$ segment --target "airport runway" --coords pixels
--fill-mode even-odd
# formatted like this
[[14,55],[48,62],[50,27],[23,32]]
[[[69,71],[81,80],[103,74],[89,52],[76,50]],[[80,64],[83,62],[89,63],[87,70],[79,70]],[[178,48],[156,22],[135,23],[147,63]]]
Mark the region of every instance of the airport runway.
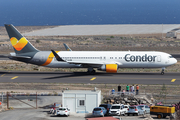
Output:
[[98,72],[94,75],[89,75],[85,72],[39,72],[2,72],[1,70],[0,75],[0,83],[82,83],[86,84],[90,83],[92,84],[96,83],[101,84],[120,84],[118,83],[125,84],[170,84],[174,85],[176,84],[180,84],[180,73],[165,73],[164,75],[160,75],[160,73],[117,73],[111,74],[113,73]]

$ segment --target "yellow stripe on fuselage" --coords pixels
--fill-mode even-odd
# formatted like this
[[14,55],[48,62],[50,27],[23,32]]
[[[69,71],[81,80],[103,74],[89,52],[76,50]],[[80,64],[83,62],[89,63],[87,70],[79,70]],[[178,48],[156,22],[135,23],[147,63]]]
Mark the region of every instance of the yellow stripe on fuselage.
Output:
[[[50,64],[54,57],[54,54],[51,52],[48,57],[45,63],[40,66],[45,66],[49,64]],[[57,54],[59,51],[56,51]]]

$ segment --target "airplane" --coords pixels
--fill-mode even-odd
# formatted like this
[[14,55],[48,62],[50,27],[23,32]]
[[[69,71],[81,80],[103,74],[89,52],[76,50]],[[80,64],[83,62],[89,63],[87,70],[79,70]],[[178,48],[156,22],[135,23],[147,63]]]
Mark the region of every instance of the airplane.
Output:
[[68,48],[70,47],[66,47],[71,51],[53,51],[55,50],[47,51],[41,51],[37,49],[23,36],[20,33],[12,24],[5,24],[5,27],[9,36],[12,45],[14,49],[15,53],[10,53],[10,57],[9,55],[8,58],[14,60],[32,64],[42,66],[54,68],[87,68],[87,72],[91,74],[95,74],[95,72],[94,68],[97,68],[98,70],[105,71],[109,73],[116,73],[119,67],[120,68],[162,68],[161,74],[163,75],[164,73],[165,68],[174,64],[177,63],[177,60],[169,54],[164,52],[148,51],[73,51]]

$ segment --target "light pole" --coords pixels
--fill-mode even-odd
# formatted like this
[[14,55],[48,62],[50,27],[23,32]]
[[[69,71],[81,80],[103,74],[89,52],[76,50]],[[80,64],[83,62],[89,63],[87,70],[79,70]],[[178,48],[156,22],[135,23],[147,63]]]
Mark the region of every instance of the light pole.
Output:
[[162,24],[162,41],[163,39],[163,22]]

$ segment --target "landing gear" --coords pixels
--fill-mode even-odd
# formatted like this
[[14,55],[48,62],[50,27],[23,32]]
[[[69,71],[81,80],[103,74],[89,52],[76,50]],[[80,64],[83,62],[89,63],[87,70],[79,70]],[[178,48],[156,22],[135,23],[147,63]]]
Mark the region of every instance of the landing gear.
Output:
[[91,74],[95,74],[97,72],[91,67],[89,68],[88,69],[87,73]]
[[164,72],[165,68],[163,66],[161,73],[161,75],[164,75]]
[[162,70],[161,75],[164,75],[164,71],[163,72]]

